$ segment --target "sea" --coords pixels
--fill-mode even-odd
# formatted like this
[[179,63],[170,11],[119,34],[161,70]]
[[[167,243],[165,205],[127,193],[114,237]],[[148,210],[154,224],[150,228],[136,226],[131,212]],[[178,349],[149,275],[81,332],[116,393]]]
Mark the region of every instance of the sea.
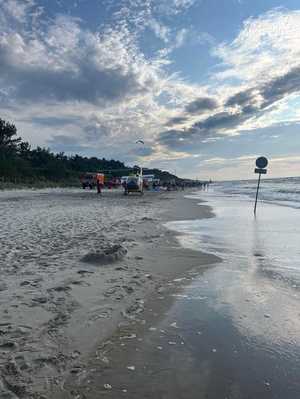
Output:
[[194,192],[186,198],[199,201],[199,205],[204,203],[212,207],[215,217],[211,219],[199,219],[184,221],[175,221],[168,224],[169,228],[176,230],[181,234],[178,239],[184,247],[201,250],[218,256],[227,262],[233,263],[240,258],[249,260],[252,256],[261,259],[264,270],[269,269],[277,279],[288,280],[300,287],[300,176],[291,178],[263,179],[260,186],[256,215],[254,215],[254,206],[257,184],[256,180],[221,182],[212,184],[208,189]]
[[[292,207],[298,209],[300,208],[300,177],[288,177],[284,178],[262,179],[259,194],[259,198],[263,201],[280,205]],[[257,180],[244,180],[240,181],[230,181],[215,183],[210,187],[218,196],[218,193],[230,197],[235,197],[237,196],[241,199],[249,200],[255,198],[257,185]]]

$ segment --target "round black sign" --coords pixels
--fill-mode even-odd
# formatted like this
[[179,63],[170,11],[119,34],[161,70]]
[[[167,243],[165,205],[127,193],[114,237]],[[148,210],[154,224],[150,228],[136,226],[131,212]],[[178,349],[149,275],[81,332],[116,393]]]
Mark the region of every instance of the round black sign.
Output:
[[268,164],[268,162],[267,158],[263,157],[260,157],[256,159],[256,166],[259,168],[266,168]]

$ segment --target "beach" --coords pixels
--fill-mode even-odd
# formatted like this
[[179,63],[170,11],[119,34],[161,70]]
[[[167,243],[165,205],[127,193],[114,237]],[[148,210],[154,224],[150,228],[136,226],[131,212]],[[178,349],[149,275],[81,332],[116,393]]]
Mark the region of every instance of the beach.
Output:
[[253,199],[236,193],[233,195],[212,189],[208,191],[185,191],[154,193],[125,197],[119,191],[106,191],[101,198],[93,192],[74,190],[19,191],[1,193],[1,202],[6,211],[2,216],[7,218],[6,230],[1,238],[6,245],[2,246],[1,337],[2,398],[93,399],[101,397],[212,399],[285,398],[299,398],[300,336],[299,291],[300,279],[298,237],[299,233],[299,209],[265,201],[259,203],[257,218],[253,217]]
[[163,224],[168,221],[189,218],[213,217],[210,207],[197,205],[198,201],[189,202],[188,213],[183,192],[146,193],[144,197],[136,196],[124,197],[121,191],[105,191],[101,197],[94,192],[69,189],[4,191],[0,193],[2,213],[1,218],[1,311],[1,397],[37,398],[42,397],[73,397],[74,388],[67,389],[68,382],[76,385],[83,375],[88,375],[89,364],[100,345],[116,333],[120,337],[120,328],[133,324],[135,330],[140,323],[139,318],[146,310],[146,301],[161,294],[172,281],[195,267],[205,268],[219,261],[216,256],[182,248],[178,242],[175,234]]
[[[222,398],[246,399],[251,398],[298,398],[300,394],[299,373],[300,360],[299,289],[300,280],[298,239],[299,235],[298,207],[278,206],[276,201],[259,202],[257,218],[253,217],[253,198],[216,192],[202,192],[187,195],[183,220],[177,215],[177,221],[165,223],[167,227],[175,232],[177,239],[185,249],[196,250],[219,257],[223,261],[184,270],[179,278],[172,276],[156,296],[151,296],[145,303],[144,311],[130,323],[122,324],[114,334],[100,345],[94,355],[89,357],[87,372],[67,381],[61,398],[68,397],[67,393],[79,398],[96,398],[100,395],[111,398],[127,397],[134,398],[209,398],[213,399]],[[196,218],[195,200],[204,211],[203,201],[213,207],[215,217]],[[284,187],[278,183],[280,191]]]

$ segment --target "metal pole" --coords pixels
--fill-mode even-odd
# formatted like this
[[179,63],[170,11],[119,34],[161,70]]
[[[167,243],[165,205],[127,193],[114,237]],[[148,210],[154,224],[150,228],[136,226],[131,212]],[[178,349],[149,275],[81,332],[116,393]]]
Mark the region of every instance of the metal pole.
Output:
[[258,183],[257,187],[256,196],[254,210],[254,215],[256,215],[256,211],[257,205],[258,195],[260,184],[261,177],[261,173],[259,173]]

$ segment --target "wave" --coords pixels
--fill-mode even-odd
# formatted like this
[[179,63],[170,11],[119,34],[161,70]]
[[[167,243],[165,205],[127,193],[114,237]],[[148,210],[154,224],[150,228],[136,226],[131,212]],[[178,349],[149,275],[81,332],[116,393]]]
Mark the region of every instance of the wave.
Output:
[[[300,177],[290,178],[265,179],[261,182],[260,199],[267,202],[282,205],[289,206],[295,208],[300,208]],[[215,191],[226,195],[254,199],[256,192],[257,181],[253,180],[248,180],[246,181],[235,181],[219,183],[215,183]]]

